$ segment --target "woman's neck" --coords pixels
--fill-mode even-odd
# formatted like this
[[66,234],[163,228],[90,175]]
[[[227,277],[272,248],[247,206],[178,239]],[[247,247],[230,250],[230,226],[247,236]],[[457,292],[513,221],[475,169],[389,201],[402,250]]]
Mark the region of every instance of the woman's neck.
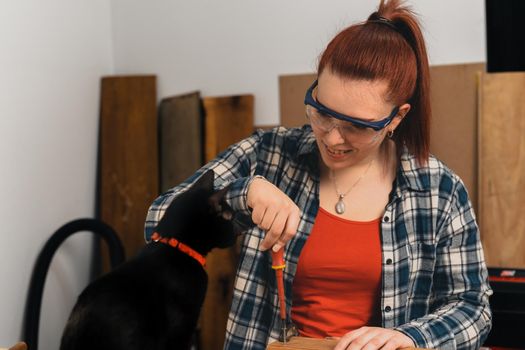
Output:
[[355,178],[368,169],[367,174],[374,173],[383,178],[391,178],[396,172],[398,163],[395,143],[391,139],[386,139],[376,152],[364,158],[345,168],[334,170],[329,169],[320,159],[321,165],[321,177],[330,176],[330,173],[342,179],[351,179]]

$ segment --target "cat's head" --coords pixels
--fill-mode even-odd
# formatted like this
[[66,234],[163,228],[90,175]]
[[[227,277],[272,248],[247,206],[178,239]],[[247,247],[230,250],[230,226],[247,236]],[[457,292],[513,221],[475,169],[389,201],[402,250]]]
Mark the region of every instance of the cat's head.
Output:
[[226,203],[225,198],[229,186],[217,191],[213,190],[214,174],[213,170],[208,170],[186,191],[176,197],[170,204],[155,230],[163,237],[174,237],[201,253],[205,255],[213,248],[223,248],[233,245],[240,230],[239,226],[232,221],[234,214],[230,206]]

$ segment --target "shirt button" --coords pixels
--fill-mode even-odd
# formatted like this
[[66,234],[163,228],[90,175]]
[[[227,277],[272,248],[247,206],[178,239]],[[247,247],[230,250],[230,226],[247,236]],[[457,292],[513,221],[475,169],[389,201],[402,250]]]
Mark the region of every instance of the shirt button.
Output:
[[390,219],[389,216],[384,216],[383,221],[385,222],[389,222]]
[[385,308],[385,312],[390,312],[391,311],[391,307],[390,306],[386,306]]
[[386,260],[386,264],[389,265],[393,264],[392,263],[392,258],[391,260],[390,258]]

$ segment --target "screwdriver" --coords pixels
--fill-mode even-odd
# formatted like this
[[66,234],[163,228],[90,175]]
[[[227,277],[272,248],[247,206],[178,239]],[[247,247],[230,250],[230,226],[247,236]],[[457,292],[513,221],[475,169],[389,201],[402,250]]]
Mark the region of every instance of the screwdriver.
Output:
[[288,339],[287,318],[286,311],[286,307],[284,287],[284,277],[283,272],[286,265],[283,257],[284,251],[283,247],[276,252],[271,249],[272,259],[272,269],[274,269],[276,274],[276,279],[278,291],[279,305],[279,309],[281,321],[281,332],[279,340],[282,342],[286,343]]

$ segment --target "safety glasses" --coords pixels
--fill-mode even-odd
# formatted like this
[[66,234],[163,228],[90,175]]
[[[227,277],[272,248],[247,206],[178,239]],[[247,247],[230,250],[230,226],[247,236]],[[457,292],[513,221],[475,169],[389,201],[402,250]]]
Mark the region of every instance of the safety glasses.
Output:
[[326,107],[317,101],[313,96],[313,91],[317,86],[318,82],[319,81],[315,80],[306,93],[304,101],[305,105],[315,108],[320,115],[327,115],[343,121],[349,122],[358,127],[365,128],[369,128],[378,131],[383,129],[391,123],[393,119],[397,114],[399,110],[398,106],[394,107],[390,115],[385,118],[378,121],[366,121],[353,117],[342,114],[332,110]]

